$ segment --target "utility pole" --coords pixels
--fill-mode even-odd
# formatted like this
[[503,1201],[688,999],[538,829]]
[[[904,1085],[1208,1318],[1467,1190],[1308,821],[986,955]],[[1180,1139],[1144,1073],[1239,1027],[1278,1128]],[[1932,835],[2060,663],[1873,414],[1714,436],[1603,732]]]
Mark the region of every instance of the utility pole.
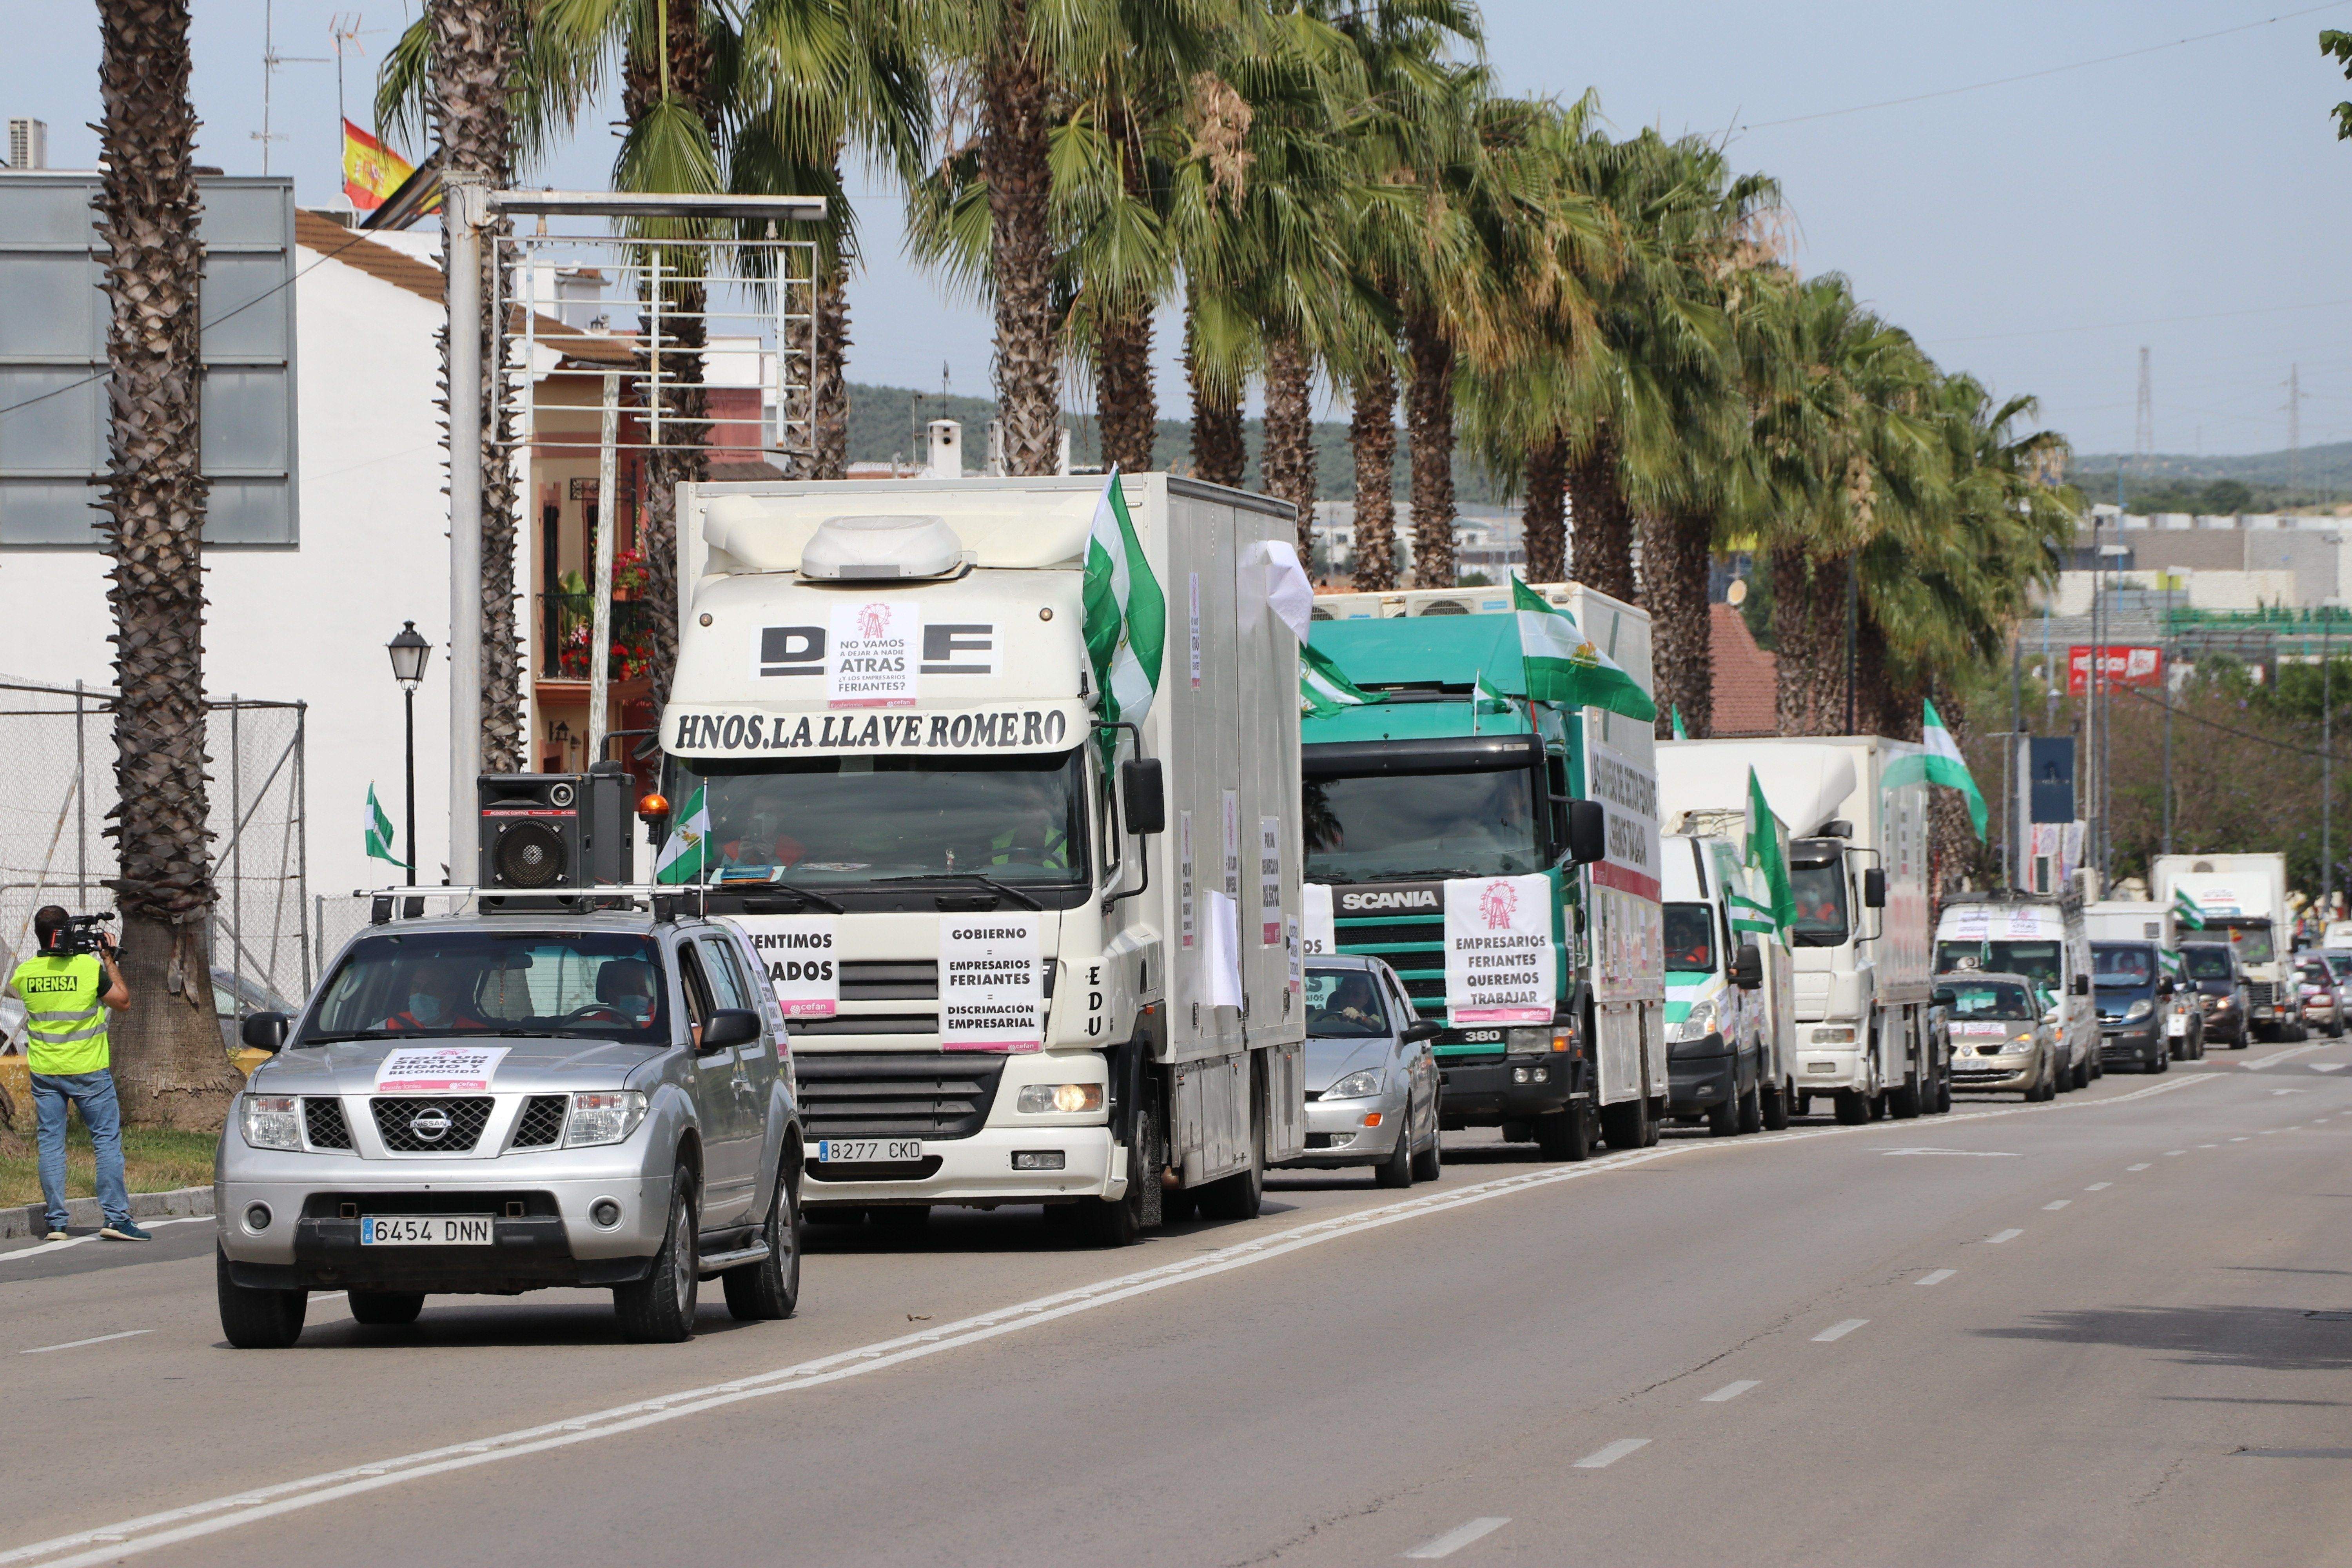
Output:
[[2013,627],[2011,682],[2012,690],[2011,722],[2004,755],[2003,869],[2005,885],[2016,886],[2015,868],[2019,863],[2017,838],[2018,821],[2017,798],[2021,778],[2021,751],[2023,747],[2021,708],[2021,635]]
[[2135,455],[2143,459],[2152,458],[2154,449],[2150,349],[2144,344],[2139,350],[2135,447]]
[[2290,491],[2300,491],[2300,474],[2299,363],[2291,363],[2287,387],[2288,441],[2290,462]]
[[2321,879],[2323,921],[2331,915],[2336,876],[2332,852],[2332,634],[2333,606],[2324,602],[2320,609],[2323,628],[2322,794],[2323,829]]
[[[278,68],[284,63],[332,63],[325,57],[282,57],[274,48],[274,0],[265,0],[265,47],[263,55],[264,75],[261,131],[248,134],[261,143],[262,156],[261,174],[266,178],[270,173],[270,148],[273,142],[290,139],[283,133],[273,133],[271,115],[273,81]],[[341,94],[339,75],[339,104]]]
[[2173,818],[2174,811],[2172,760],[2173,707],[2172,689],[2174,646],[2168,636],[2163,645],[2161,672],[2164,699],[2163,765],[2162,854],[2173,854]]

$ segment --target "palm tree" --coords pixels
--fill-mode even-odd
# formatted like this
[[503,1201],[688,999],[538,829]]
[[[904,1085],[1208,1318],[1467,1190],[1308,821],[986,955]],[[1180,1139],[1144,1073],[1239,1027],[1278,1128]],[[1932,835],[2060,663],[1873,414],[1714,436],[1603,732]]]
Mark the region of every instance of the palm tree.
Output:
[[103,287],[109,304],[110,444],[102,528],[112,561],[108,597],[114,615],[118,805],[107,832],[117,839],[119,873],[110,882],[121,918],[122,969],[142,1005],[118,1016],[112,1037],[121,1106],[127,1120],[206,1131],[220,1127],[238,1079],[223,1055],[212,1003],[207,928],[215,899],[209,848],[202,635],[204,614],[202,537],[208,488],[201,471],[199,303],[203,280],[187,0],[101,0],[100,234],[108,249]]

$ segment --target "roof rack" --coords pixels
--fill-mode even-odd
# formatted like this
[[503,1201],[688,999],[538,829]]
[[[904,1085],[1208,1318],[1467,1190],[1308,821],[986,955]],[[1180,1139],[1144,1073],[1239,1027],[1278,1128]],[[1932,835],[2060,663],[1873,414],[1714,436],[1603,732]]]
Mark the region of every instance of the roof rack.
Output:
[[419,886],[400,885],[378,889],[355,889],[352,897],[370,900],[370,924],[383,925],[396,919],[424,919],[428,898],[457,906],[474,900],[481,914],[518,914],[586,913],[620,909],[649,910],[657,921],[706,913],[709,886],[645,883],[548,887],[523,890],[450,885]]

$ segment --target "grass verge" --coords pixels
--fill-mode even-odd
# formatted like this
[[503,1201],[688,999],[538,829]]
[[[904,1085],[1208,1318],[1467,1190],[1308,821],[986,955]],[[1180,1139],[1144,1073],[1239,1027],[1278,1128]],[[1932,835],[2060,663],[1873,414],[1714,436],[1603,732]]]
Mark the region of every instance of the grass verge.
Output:
[[[128,1187],[133,1193],[165,1191],[212,1183],[216,1134],[154,1129],[125,1129],[122,1137]],[[22,1154],[0,1152],[0,1207],[19,1206],[41,1200],[31,1117],[26,1113],[17,1123],[26,1146]],[[77,1115],[68,1124],[67,1186],[68,1197],[95,1196],[95,1163],[89,1140]]]

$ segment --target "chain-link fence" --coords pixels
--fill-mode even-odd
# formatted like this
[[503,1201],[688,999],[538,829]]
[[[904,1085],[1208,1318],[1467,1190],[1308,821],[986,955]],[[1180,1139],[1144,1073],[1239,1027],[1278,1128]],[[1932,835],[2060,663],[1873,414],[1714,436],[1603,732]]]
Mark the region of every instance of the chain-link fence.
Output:
[[[231,1028],[238,1016],[302,1001],[312,985],[315,956],[306,882],[305,704],[232,698],[207,703],[206,750],[210,759],[209,822],[217,900],[210,932],[215,1002]],[[9,965],[33,950],[32,917],[41,905],[56,902],[79,914],[115,908],[116,842],[104,832],[116,802],[112,691],[0,680],[0,961]]]

